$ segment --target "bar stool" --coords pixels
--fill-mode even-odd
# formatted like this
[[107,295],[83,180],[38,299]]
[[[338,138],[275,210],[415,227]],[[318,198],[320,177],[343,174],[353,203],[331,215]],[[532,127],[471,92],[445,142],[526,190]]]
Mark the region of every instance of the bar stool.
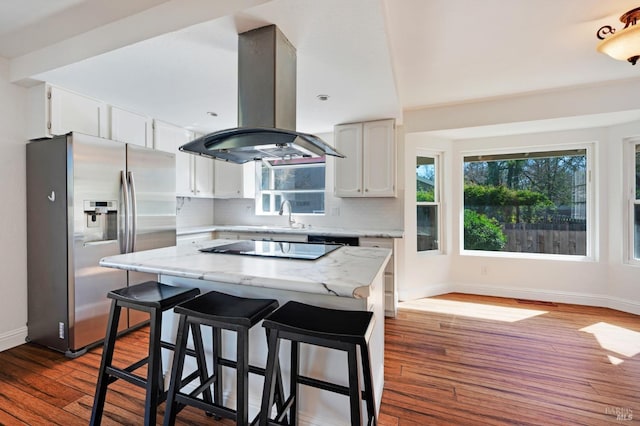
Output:
[[[377,420],[369,348],[367,342],[373,323],[373,313],[368,311],[351,311],[323,308],[294,301],[290,301],[263,320],[263,326],[269,330],[268,357],[259,425],[282,425],[282,419],[288,409],[290,425],[297,425],[297,405],[299,385],[305,385],[349,396],[351,425],[361,425],[361,398],[367,403],[367,425],[377,425]],[[318,346],[346,351],[348,356],[348,387],[300,375],[299,368],[299,346],[300,342]],[[291,341],[291,355],[290,390],[289,397],[284,403],[284,412],[279,412],[275,419],[269,418],[274,395],[274,377],[278,364],[279,345],[282,338]],[[364,387],[364,393],[360,389],[358,358],[358,345],[360,349]]]
[[[248,426],[248,383],[249,373],[264,375],[265,369],[249,365],[249,329],[278,307],[278,300],[244,298],[213,291],[176,306],[174,310],[180,317],[176,341],[176,347],[165,413],[164,426],[174,425],[178,412],[187,405],[197,407],[216,416],[235,419],[237,425]],[[183,389],[188,383],[186,379],[179,381],[183,374],[185,350],[190,324],[192,331],[202,325],[211,326],[213,336],[213,372],[193,391],[186,393]],[[222,400],[222,366],[236,369],[237,384],[236,389],[236,410],[225,407]],[[221,332],[223,329],[237,332],[236,361],[223,358],[221,354],[222,346]],[[283,391],[281,377],[278,370],[274,370],[276,393],[275,398],[277,407],[281,406]],[[204,354],[204,346],[200,335],[194,335],[194,348],[197,353]],[[213,384],[213,404],[197,397],[204,391],[209,390]]]
[[[174,307],[178,304],[193,298],[201,292],[197,289],[184,288],[162,284],[154,281],[150,281],[111,291],[106,296],[113,299],[108,324],[96,389],[90,424],[95,425],[101,424],[107,389],[108,385],[121,379],[146,389],[144,425],[156,425],[156,407],[166,399],[162,374],[161,348],[174,349],[175,345],[161,340],[161,329],[162,313]],[[150,313],[150,331],[148,356],[136,362],[125,368],[117,368],[112,365],[113,356],[118,332],[118,325],[122,307]],[[132,372],[147,364],[147,377],[142,377]],[[204,357],[198,360],[199,365],[204,364]]]

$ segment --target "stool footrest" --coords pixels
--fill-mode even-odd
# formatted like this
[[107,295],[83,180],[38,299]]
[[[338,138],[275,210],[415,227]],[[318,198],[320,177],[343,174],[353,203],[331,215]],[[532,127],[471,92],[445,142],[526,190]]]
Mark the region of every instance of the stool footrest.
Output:
[[298,383],[309,386],[318,388],[324,390],[330,391],[344,395],[349,395],[349,388],[346,386],[339,385],[321,380],[305,376],[300,375],[298,378]]
[[202,410],[215,416],[218,416],[235,420],[237,416],[236,411],[232,409],[219,405],[207,402],[198,398],[186,394],[180,393],[175,394],[175,401],[179,404],[188,405]]
[[117,379],[122,379],[137,386],[145,388],[146,386],[146,378],[139,376],[125,370],[109,366],[105,368],[105,373],[110,376],[112,376],[113,380],[109,379],[111,383]]
[[[219,358],[218,361],[219,364],[226,367],[237,368],[237,362],[229,359],[223,358]],[[265,374],[265,369],[257,366],[249,365],[248,368],[249,368],[249,372],[253,374],[258,374],[264,376]]]
[[[197,388],[189,394],[189,395],[193,396],[198,395],[204,392],[205,390],[210,388],[217,378],[215,374],[213,374]],[[198,377],[198,371],[196,371],[191,375],[196,374],[196,377]]]
[[[298,378],[298,383],[301,384],[314,387],[344,395],[349,395],[349,388],[346,386],[339,385],[332,383],[309,377],[300,375]],[[363,390],[361,393],[363,399],[367,399],[367,393]]]
[[288,412],[295,400],[297,396],[295,395],[291,395],[282,405],[282,407],[279,412],[276,413],[276,417],[275,420],[268,420],[271,422],[281,423],[285,422],[286,417]]
[[146,357],[132,364],[125,368],[121,369],[122,370],[128,372],[132,372],[145,365],[149,363],[149,357]]
[[[161,342],[161,347],[165,349],[169,349],[175,352],[176,348],[176,345],[172,343],[164,341]],[[188,348],[186,348],[185,351],[187,355],[194,357],[196,357],[196,353],[194,349]]]

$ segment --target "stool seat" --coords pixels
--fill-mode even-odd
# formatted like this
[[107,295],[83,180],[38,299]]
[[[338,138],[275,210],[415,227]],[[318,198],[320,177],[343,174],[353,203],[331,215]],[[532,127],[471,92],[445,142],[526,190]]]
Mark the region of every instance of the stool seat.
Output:
[[[145,388],[145,410],[144,425],[155,425],[157,406],[165,400],[167,394],[163,387],[162,372],[161,348],[174,349],[174,344],[161,340],[162,313],[200,294],[199,289],[179,287],[163,284],[153,281],[148,281],[140,284],[130,286],[111,291],[106,296],[112,300],[107,329],[95,393],[90,425],[96,426],[101,424],[108,386],[117,380],[121,379],[138,386]],[[148,356],[122,368],[112,365],[122,307],[149,313],[150,317]],[[199,374],[204,375],[204,357],[192,352],[188,355],[198,357]],[[146,377],[139,376],[134,371],[147,364]],[[210,394],[206,397],[211,400]]]
[[374,313],[367,311],[351,311],[319,307],[294,301],[290,301],[265,319],[263,326],[299,334],[332,340],[355,343],[360,343],[367,333]]
[[181,303],[193,298],[201,292],[197,288],[188,289],[164,284],[154,281],[147,281],[147,282],[110,291],[107,295],[109,298],[124,302],[132,303],[136,305],[154,308],[164,310],[170,309]]
[[174,309],[176,313],[199,318],[214,322],[219,322],[247,327],[251,327],[261,320],[268,314],[275,310],[278,306],[277,300],[271,299],[255,299],[239,297],[219,292],[211,291],[199,297],[181,304]]

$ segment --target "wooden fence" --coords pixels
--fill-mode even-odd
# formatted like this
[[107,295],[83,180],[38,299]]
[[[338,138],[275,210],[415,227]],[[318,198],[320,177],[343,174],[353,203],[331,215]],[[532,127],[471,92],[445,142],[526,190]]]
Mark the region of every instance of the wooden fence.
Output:
[[538,253],[553,254],[582,255],[586,255],[586,225],[583,223],[552,223],[534,224],[520,223],[518,224],[503,224],[503,231],[507,239],[507,243],[503,251],[510,252]]

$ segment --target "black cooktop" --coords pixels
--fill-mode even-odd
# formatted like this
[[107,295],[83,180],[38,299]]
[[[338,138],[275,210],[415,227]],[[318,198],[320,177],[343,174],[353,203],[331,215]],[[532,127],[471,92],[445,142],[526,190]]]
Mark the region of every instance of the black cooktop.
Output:
[[341,247],[339,244],[326,244],[295,242],[255,241],[244,240],[218,246],[200,249],[203,252],[223,254],[229,254],[253,256],[284,258],[292,259],[313,260],[317,259]]

